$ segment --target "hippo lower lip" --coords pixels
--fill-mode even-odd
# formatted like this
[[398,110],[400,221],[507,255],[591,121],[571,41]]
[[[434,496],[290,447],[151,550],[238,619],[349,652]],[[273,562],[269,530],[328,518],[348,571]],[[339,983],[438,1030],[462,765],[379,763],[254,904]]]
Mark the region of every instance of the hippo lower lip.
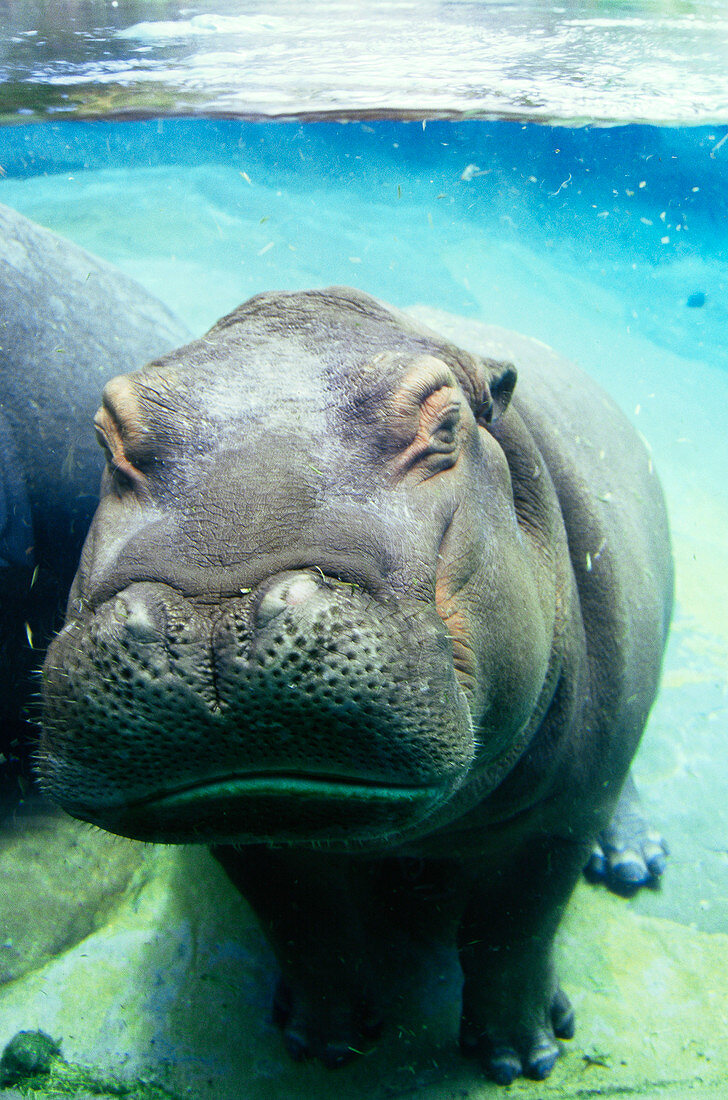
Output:
[[326,843],[347,833],[358,848],[363,838],[410,834],[462,783],[473,761],[475,742],[469,703],[454,671],[451,642],[436,611],[421,600],[378,601],[363,590],[308,570],[276,575],[257,592],[222,601],[215,612],[166,585],[137,582],[95,611],[84,624],[64,630],[56,639],[56,656],[48,670],[47,728],[57,719],[59,739],[45,760],[49,789],[67,794],[64,804],[72,813],[116,832],[150,840],[229,840],[235,843]]
[[342,797],[373,802],[430,802],[442,793],[442,788],[436,785],[423,787],[402,785],[384,785],[333,777],[270,775],[263,774],[250,776],[234,776],[192,785],[178,790],[147,797],[133,805],[143,807],[147,806],[170,810],[201,802],[209,798],[230,800],[267,795],[283,796],[290,794],[299,798],[326,799],[330,797]]
[[386,784],[328,776],[264,773],[241,776],[233,775],[157,793],[113,809],[83,815],[107,828],[143,840],[167,839],[221,842],[233,838],[238,841],[289,843],[363,848],[404,827],[415,828],[448,796],[452,784],[436,784],[423,786]]

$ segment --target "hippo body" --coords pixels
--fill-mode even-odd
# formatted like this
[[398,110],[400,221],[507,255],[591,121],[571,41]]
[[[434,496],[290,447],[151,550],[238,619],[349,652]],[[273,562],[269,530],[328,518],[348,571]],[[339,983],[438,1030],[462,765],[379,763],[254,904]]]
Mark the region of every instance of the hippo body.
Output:
[[23,771],[31,732],[23,717],[31,692],[31,672],[39,666],[45,644],[59,626],[85,535],[98,500],[98,489],[103,463],[89,424],[102,386],[112,376],[143,363],[187,338],[186,330],[163,305],[120,272],[0,204],[0,587],[0,753],[4,762],[0,770],[4,809],[11,803],[19,769]]
[[548,1075],[574,1018],[551,964],[554,932],[592,845],[611,819],[655,694],[671,606],[672,570],[665,508],[648,453],[621,413],[592,381],[536,342],[522,342],[513,365],[469,352],[362,293],[337,289],[257,296],[218,323],[204,338],[108,385],[95,425],[108,457],[101,498],[70,595],[66,626],[50,647],[44,670],[43,783],[70,813],[121,834],[152,841],[207,841],[256,911],[277,953],[283,976],[276,1007],[290,1052],[338,1065],[371,1033],[398,929],[406,927],[425,953],[434,940],[457,942],[463,970],[462,1042],[499,1082]]

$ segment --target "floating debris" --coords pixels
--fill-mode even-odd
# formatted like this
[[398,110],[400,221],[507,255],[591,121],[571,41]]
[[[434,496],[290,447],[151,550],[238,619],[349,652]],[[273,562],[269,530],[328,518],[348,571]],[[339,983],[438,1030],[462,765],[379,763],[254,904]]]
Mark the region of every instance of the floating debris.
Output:
[[464,169],[461,174],[461,180],[465,181],[469,181],[477,176],[488,174],[488,170],[483,170],[477,165],[473,163],[469,163]]

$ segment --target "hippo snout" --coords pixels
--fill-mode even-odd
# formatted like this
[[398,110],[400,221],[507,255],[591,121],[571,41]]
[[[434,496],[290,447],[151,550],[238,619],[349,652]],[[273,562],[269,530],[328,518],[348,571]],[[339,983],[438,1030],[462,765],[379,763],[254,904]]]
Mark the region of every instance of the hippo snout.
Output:
[[341,582],[314,568],[281,573],[234,598],[189,598],[159,582],[134,582],[82,619],[71,620],[50,648],[44,675],[43,776],[52,796],[73,812],[113,830],[143,838],[289,840],[364,845],[371,838],[414,827],[462,782],[475,755],[470,711],[454,670],[451,642],[438,614],[425,603],[377,599],[355,584]]

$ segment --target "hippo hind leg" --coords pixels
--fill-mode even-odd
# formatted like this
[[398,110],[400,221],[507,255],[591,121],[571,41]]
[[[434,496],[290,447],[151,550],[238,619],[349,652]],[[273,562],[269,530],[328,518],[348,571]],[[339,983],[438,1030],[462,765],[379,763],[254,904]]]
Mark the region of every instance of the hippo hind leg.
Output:
[[643,814],[639,794],[630,771],[627,777],[614,810],[612,821],[601,833],[585,868],[585,874],[590,882],[603,882],[615,893],[629,896],[643,886],[654,886],[659,880],[665,868],[668,849],[666,842],[660,834],[650,827]]

